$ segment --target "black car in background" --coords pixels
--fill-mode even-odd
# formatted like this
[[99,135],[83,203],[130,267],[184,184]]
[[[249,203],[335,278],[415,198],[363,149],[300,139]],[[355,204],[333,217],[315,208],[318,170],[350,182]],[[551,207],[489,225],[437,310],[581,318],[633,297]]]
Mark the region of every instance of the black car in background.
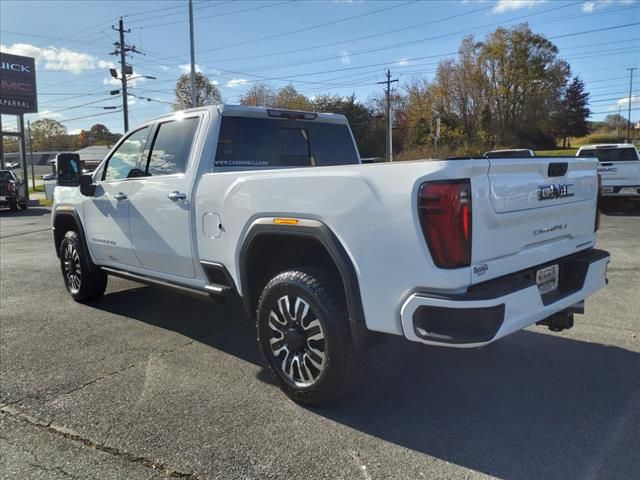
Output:
[[0,207],[9,207],[11,211],[16,211],[20,208],[27,209],[27,186],[17,173],[11,170],[0,170]]

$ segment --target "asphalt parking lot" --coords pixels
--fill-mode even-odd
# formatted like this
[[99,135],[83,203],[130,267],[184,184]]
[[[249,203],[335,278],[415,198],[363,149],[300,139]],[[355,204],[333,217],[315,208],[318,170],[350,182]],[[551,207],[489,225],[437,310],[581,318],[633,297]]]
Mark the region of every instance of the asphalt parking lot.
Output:
[[612,252],[608,288],[587,301],[587,314],[576,317],[576,327],[558,335],[536,326],[482,349],[463,351],[428,348],[393,337],[363,353],[353,394],[334,407],[304,408],[288,400],[269,379],[257,351],[254,328],[236,303],[217,305],[112,278],[103,301],[90,305],[75,304],[65,292],[52,246],[49,210],[40,207],[17,213],[0,211],[0,477],[10,479],[158,479],[162,478],[225,479],[384,479],[457,478],[550,479],[638,478],[640,459],[640,214],[615,206],[603,218],[598,246]]

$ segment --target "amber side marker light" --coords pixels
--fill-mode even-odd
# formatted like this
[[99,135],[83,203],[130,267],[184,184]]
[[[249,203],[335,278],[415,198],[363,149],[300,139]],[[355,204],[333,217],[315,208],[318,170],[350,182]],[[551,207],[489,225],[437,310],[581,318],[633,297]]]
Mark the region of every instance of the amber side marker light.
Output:
[[283,225],[297,225],[299,222],[299,220],[294,218],[275,218],[273,221],[274,224]]

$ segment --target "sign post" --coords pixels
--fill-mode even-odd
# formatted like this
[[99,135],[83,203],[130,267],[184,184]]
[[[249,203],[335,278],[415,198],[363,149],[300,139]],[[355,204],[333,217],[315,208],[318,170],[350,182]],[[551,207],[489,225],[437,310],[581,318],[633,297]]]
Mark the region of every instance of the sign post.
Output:
[[[29,185],[26,152],[24,113],[34,113],[38,112],[37,100],[36,77],[35,60],[31,58],[0,52],[0,115],[18,115],[19,132],[3,132],[0,126],[0,140],[8,136],[19,137],[21,161],[28,201],[29,196],[28,189]],[[0,147],[0,167],[4,168],[4,149]]]

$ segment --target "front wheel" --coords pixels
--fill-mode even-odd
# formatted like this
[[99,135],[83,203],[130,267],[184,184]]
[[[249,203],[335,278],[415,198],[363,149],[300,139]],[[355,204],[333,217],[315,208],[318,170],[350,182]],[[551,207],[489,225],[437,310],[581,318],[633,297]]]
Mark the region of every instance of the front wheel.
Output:
[[344,299],[334,282],[323,277],[322,272],[302,269],[282,272],[267,283],[260,298],[257,313],[258,342],[262,354],[273,377],[282,390],[294,401],[305,404],[315,405],[332,401],[344,394],[350,386],[354,359],[354,349],[352,344]]
[[76,301],[82,302],[99,299],[104,293],[107,283],[107,274],[91,263],[92,262],[88,255],[77,232],[73,231],[68,231],[65,235],[60,246],[60,261],[62,273],[67,290]]

